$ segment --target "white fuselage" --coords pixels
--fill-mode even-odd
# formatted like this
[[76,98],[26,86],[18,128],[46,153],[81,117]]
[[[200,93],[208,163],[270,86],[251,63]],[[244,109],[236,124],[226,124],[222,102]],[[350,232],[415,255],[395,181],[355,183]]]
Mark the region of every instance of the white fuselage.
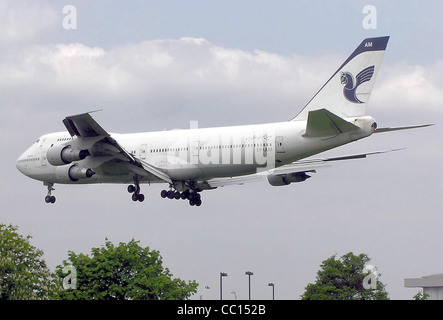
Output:
[[[371,135],[375,131],[371,124],[375,121],[370,117],[345,119],[361,128],[357,132],[345,133],[325,138],[305,137],[306,121],[293,121],[256,125],[191,129],[125,134],[110,134],[128,153],[164,171],[173,181],[204,180],[219,177],[231,177],[255,173],[259,170],[269,170]],[[17,167],[23,174],[40,181],[55,183],[125,183],[133,181],[133,174],[124,166],[109,165],[105,156],[100,158],[100,148],[95,146],[90,152],[94,156],[75,162],[84,167],[93,167],[96,174],[90,178],[72,181],[61,175],[73,164],[54,166],[47,161],[46,153],[49,148],[58,144],[68,145],[77,138],[70,136],[67,131],[43,135],[17,159]],[[165,182],[153,176],[144,178],[139,182],[146,183]]]

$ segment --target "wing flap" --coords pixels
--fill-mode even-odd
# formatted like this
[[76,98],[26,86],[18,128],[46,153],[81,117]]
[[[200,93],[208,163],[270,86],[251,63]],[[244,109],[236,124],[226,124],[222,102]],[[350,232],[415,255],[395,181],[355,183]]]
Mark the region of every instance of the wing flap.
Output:
[[242,176],[226,178],[215,178],[205,181],[211,188],[224,187],[224,186],[237,185],[242,185],[246,183],[257,182],[262,180],[267,176],[262,173],[256,173],[258,174],[254,174]]
[[141,164],[143,169],[157,177],[164,181],[169,183],[172,184],[172,180],[166,173],[162,171],[158,168],[150,164],[145,161],[137,159],[139,160]]
[[269,175],[283,175],[297,173],[315,172],[316,170],[321,168],[330,167],[329,162],[338,161],[367,158],[367,156],[397,151],[405,149],[392,149],[394,150],[379,151],[350,155],[336,157],[317,159],[300,160],[283,166],[266,171],[254,174],[228,178],[213,178],[204,182],[213,188],[234,185],[242,185],[246,183],[260,181]]

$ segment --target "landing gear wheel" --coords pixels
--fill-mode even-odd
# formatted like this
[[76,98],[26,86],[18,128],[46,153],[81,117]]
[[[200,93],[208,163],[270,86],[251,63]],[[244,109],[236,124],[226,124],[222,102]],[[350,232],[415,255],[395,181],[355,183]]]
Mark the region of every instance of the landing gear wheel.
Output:
[[132,195],[132,199],[135,203],[137,201],[142,202],[145,200],[145,196],[144,195],[140,193],[139,177],[137,176],[138,175],[134,176],[134,185],[130,185],[126,188],[129,193],[133,193]]
[[132,196],[132,199],[135,203],[136,201],[143,202],[145,200],[145,196],[142,194],[138,194],[134,193]]
[[51,196],[47,195],[45,198],[45,202],[48,203],[55,203],[56,199],[56,198],[55,196]]
[[178,200],[179,199],[188,200],[190,205],[193,206],[201,206],[202,202],[201,200],[201,196],[197,188],[195,188],[191,185],[186,185],[186,189],[181,192],[177,190],[175,185],[171,184],[170,185],[170,189],[168,190],[162,190],[160,193],[161,197],[164,198],[174,199]]
[[46,197],[45,198],[45,202],[48,203],[55,203],[56,199],[56,197],[51,195],[52,191],[55,190],[53,187],[54,184],[52,183],[48,183],[44,182],[44,186],[45,184],[47,187],[48,192]]
[[201,206],[202,202],[201,199],[201,195],[199,193],[195,192],[188,194],[189,204],[192,206]]

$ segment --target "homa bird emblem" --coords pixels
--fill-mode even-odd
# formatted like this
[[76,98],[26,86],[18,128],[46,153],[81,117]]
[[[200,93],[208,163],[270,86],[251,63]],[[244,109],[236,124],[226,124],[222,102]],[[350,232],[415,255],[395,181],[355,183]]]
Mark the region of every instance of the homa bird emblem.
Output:
[[356,82],[354,85],[354,81],[352,73],[347,72],[341,72],[341,84],[344,84],[343,93],[347,100],[354,103],[364,103],[364,101],[359,100],[356,94],[356,90],[361,84],[365,82],[370,81],[374,73],[375,67],[374,65],[361,70],[361,72],[357,74],[356,78]]

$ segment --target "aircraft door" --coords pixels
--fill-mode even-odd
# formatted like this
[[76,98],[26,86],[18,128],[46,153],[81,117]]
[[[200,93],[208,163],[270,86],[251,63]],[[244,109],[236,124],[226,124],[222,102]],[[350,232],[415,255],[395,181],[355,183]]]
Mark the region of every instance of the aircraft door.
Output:
[[147,150],[147,146],[146,144],[142,144],[140,148],[140,158],[143,160],[145,160],[147,156],[146,154]]
[[277,153],[285,153],[284,145],[284,141],[283,136],[276,136],[275,142],[276,150]]

